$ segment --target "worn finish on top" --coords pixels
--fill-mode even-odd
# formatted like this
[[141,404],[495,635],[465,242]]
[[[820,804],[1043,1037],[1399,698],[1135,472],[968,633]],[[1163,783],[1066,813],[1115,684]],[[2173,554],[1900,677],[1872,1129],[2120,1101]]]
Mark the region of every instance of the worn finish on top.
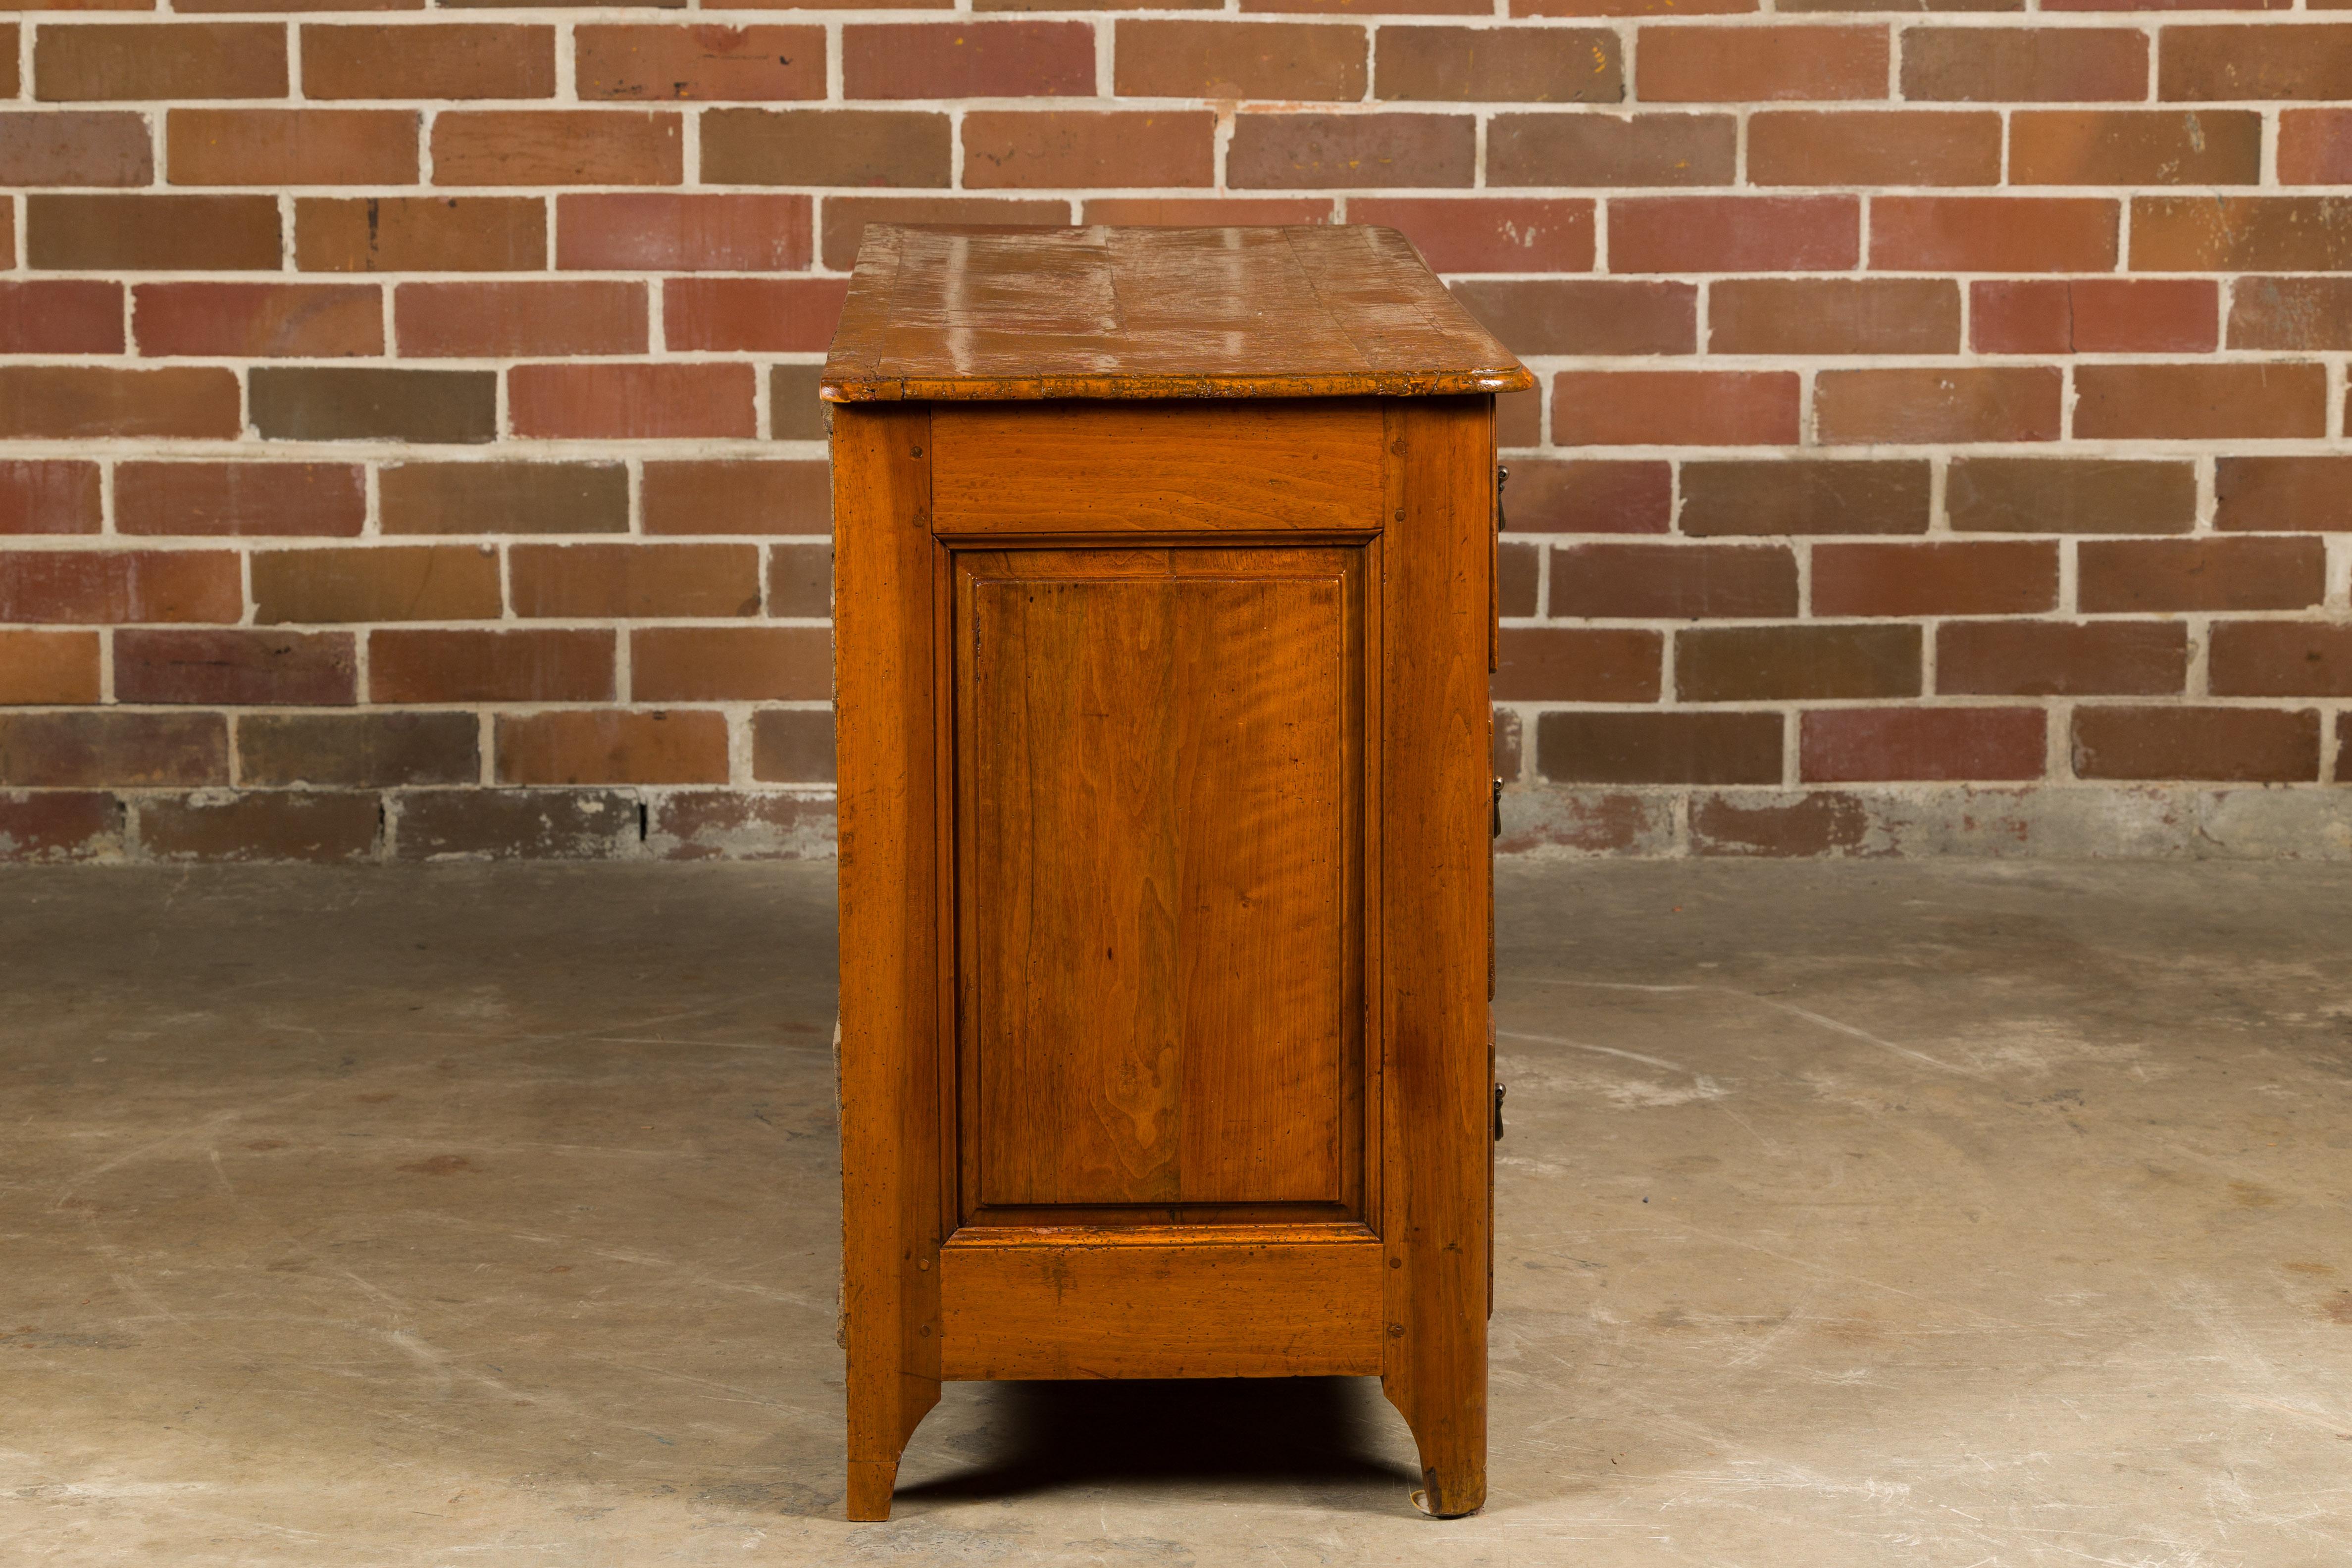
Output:
[[1418,396],[1517,391],[1533,385],[1533,376],[1454,300],[1396,230],[1364,226],[1173,228],[871,225],[866,229],[846,304],[823,373],[822,395],[830,402],[1087,398]]

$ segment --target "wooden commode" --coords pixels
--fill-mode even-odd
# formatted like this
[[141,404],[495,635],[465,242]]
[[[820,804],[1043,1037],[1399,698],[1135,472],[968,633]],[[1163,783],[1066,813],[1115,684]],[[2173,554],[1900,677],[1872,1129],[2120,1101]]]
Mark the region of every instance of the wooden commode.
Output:
[[1495,393],[1530,386],[1528,372],[1458,308],[1401,235],[1368,228],[867,228],[824,376],[834,459],[849,1517],[887,1518],[900,1451],[945,1379],[1378,1375],[1417,1439],[1428,1511],[1460,1515],[1484,1500],[1493,1118],[1488,674],[1494,652]]

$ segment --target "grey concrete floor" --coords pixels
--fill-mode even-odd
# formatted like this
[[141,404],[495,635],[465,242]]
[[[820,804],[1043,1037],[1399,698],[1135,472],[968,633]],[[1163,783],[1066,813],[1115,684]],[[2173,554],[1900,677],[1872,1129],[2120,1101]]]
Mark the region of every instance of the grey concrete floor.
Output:
[[1406,1435],[1370,1383],[954,1385],[915,1438],[891,1523],[843,1522],[828,865],[16,872],[0,877],[0,1549],[5,1563],[530,1565],[782,1563],[1732,1564],[1841,1568],[2340,1568],[2352,1555],[2352,871],[2299,866],[1616,863],[1505,868],[1500,1020],[1512,1125],[1502,1149],[1491,1506],[1478,1518],[1435,1523],[1409,1511]]

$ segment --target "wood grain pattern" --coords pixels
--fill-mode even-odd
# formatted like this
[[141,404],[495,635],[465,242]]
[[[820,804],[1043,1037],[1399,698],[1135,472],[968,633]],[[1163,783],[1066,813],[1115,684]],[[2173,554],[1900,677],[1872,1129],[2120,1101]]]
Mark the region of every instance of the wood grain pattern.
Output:
[[1522,391],[1532,376],[1451,298],[1402,235],[1365,225],[1262,228],[867,226],[849,296],[821,382],[831,402],[1426,395]]

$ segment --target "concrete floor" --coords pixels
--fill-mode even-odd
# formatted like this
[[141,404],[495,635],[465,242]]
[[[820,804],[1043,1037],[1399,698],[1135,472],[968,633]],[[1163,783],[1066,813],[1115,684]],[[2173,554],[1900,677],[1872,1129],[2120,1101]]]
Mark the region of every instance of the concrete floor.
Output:
[[1500,1021],[1511,1126],[1502,1151],[1492,1502],[1479,1518],[1434,1523],[1409,1511],[1410,1447],[1371,1383],[954,1385],[911,1446],[892,1523],[842,1521],[841,1362],[833,1342],[836,1198],[828,865],[9,872],[0,891],[0,1562],[534,1565],[797,1563],[1735,1565],[1814,1568],[2342,1568],[2352,1540],[2352,870],[2290,866],[1609,863],[1505,868]]

